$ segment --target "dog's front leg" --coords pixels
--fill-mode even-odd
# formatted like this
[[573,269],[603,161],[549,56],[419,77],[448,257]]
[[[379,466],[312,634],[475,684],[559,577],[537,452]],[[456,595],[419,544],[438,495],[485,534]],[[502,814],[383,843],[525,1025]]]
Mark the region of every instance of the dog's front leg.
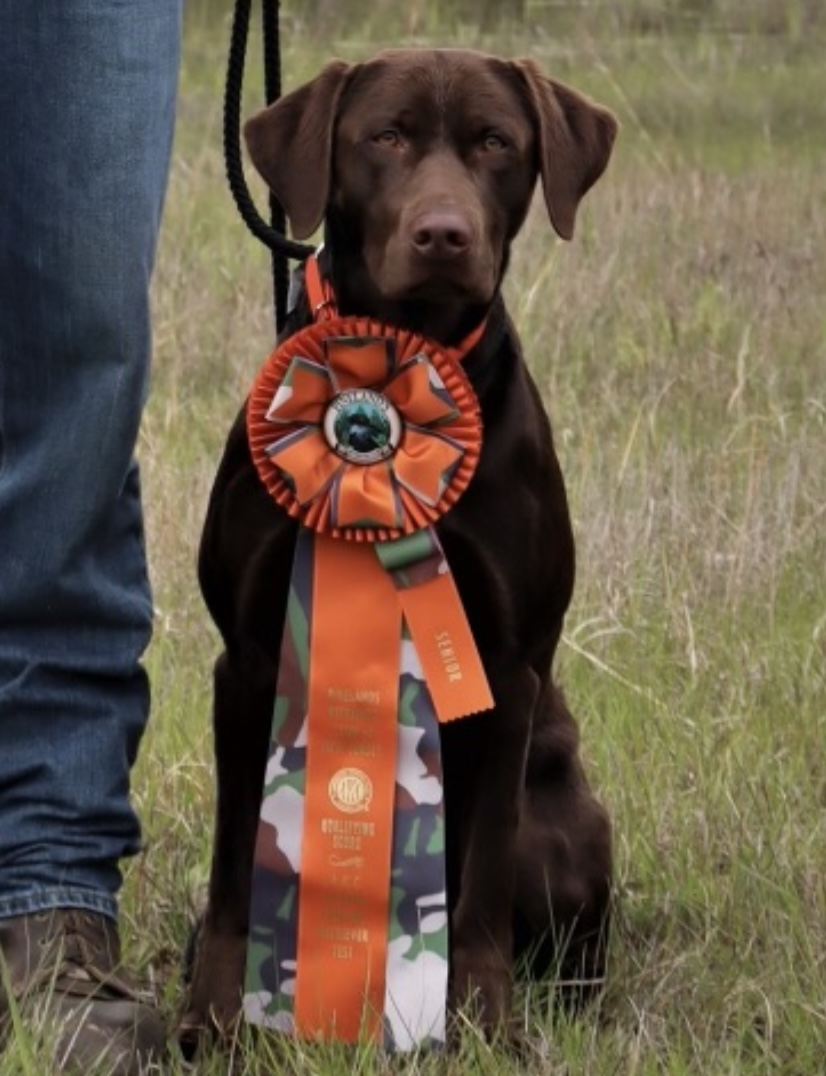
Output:
[[246,954],[253,855],[270,730],[275,669],[257,655],[223,654],[218,660],[215,667],[214,728],[218,792],[214,846],[208,900],[198,937],[187,1008],[178,1032],[182,1046],[191,1054],[204,1036],[232,1037],[240,1013]]
[[488,1031],[506,1022],[510,1013],[513,964],[513,909],[517,856],[517,834],[532,716],[540,685],[535,671],[525,666],[498,676],[488,675],[496,704],[494,710],[451,724],[444,729],[446,803],[449,856],[455,857],[451,874],[457,889],[451,923],[451,1006],[455,1009],[469,1004]]

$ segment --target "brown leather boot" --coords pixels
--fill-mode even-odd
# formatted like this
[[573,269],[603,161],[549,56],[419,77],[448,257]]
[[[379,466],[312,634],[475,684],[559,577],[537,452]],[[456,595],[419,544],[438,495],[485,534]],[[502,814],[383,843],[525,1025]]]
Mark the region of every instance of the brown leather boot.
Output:
[[[116,924],[100,914],[79,910],[60,909],[0,920],[0,959],[4,960],[13,998],[20,1005],[24,1018],[44,1019],[43,1027],[54,1027],[58,1044],[55,1061],[58,1070],[66,1073],[84,1072],[95,1062],[104,1062],[113,1076],[140,1076],[161,1070],[156,1067],[165,1054],[165,1030],[158,1013],[141,999],[135,986],[120,966],[120,944]],[[0,979],[0,1037],[7,1031],[10,1022],[9,1001]]]

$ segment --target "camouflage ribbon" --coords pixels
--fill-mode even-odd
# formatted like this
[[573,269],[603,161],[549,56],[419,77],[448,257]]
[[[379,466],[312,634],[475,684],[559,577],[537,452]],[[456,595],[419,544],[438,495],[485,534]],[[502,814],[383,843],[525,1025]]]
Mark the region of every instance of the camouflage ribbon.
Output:
[[[447,980],[447,920],[444,851],[443,795],[438,723],[413,642],[406,635],[401,639],[397,765],[393,834],[389,877],[390,893],[382,1040],[388,1050],[403,1050],[444,1041]],[[296,966],[307,745],[307,694],[314,543],[309,532],[302,529],[298,539],[281,653],[279,680],[256,850],[244,1003],[245,1016],[250,1022],[289,1033],[295,1032],[294,1011],[298,971]],[[337,843],[344,858],[358,850],[361,823],[355,817],[340,819]],[[344,952],[358,926],[342,921],[333,944]],[[332,960],[329,974],[337,974]]]

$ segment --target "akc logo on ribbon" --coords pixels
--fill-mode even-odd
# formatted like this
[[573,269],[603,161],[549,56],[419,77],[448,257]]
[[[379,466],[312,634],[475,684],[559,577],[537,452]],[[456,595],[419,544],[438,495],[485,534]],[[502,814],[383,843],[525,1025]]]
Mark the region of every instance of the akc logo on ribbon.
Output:
[[368,775],[362,770],[356,768],[348,767],[336,772],[329,783],[329,795],[331,803],[340,811],[348,814],[368,810],[372,799],[372,783]]
[[261,479],[275,501],[301,523],[280,657],[272,740],[256,847],[244,1007],[248,1020],[310,1038],[382,1040],[392,1050],[444,1039],[447,974],[447,927],[439,724],[489,708],[494,704],[462,604],[432,524],[458,500],[474,473],[481,446],[481,421],[475,396],[460,364],[461,355],[414,334],[396,331],[360,318],[335,318],[291,336],[269,357],[252,388],[247,413],[250,450]]

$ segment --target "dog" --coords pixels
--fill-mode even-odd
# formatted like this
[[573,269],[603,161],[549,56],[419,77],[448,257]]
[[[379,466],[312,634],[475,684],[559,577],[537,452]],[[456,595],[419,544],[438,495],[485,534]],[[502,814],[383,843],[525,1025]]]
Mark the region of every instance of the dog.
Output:
[[[334,287],[340,313],[364,315],[453,346],[487,318],[483,335],[463,362],[481,408],[485,436],[477,471],[459,502],[436,523],[494,696],[493,709],[442,726],[449,928],[449,1000],[454,1009],[472,1001],[483,1026],[493,1029],[508,1022],[515,963],[524,958],[532,975],[554,974],[581,1000],[597,990],[603,980],[612,882],[611,824],[591,790],[579,757],[579,731],[550,670],[574,584],[574,545],[564,485],[547,418],[500,294],[512,242],[524,222],[539,178],[551,224],[561,238],[571,239],[580,200],[606,169],[618,126],[611,112],[542,73],[532,60],[510,61],[468,50],[386,50],[365,63],[331,62],[313,79],[248,121],[244,132],[251,160],[283,206],[296,239],[306,239],[324,222],[323,265]],[[217,805],[211,878],[179,1037],[193,1044],[206,1031],[229,1033],[240,1013],[254,846],[297,523],[269,497],[252,463],[243,410],[232,428],[210,497],[199,555],[200,588],[225,645],[214,670],[214,723]],[[290,312],[284,338],[312,321],[305,293]]]

